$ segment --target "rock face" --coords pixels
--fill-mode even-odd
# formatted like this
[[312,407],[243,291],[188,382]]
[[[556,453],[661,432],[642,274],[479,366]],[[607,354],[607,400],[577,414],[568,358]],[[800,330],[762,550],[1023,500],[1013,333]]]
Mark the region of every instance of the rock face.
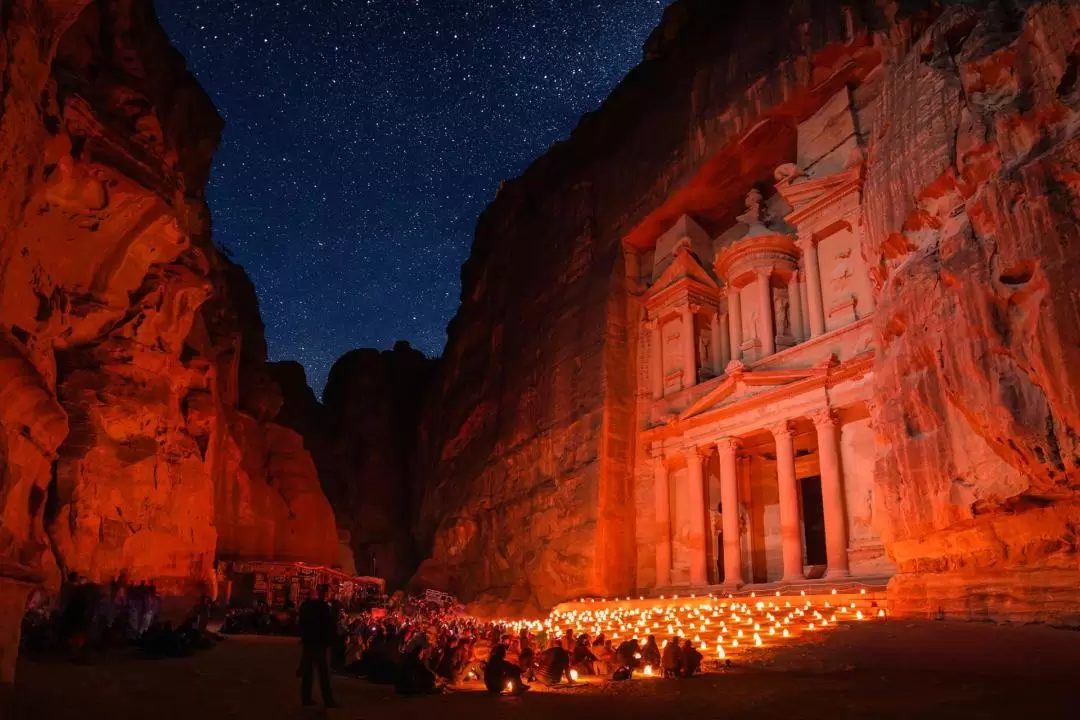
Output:
[[471,257],[463,269],[462,301],[422,423],[420,456],[424,489],[414,531],[424,556],[414,584],[444,587],[492,612],[546,607],[574,595],[621,595],[635,590],[634,465],[639,432],[636,417],[638,338],[640,274],[632,264],[683,213],[691,213],[710,233],[734,223],[748,189],[773,185],[776,166],[796,162],[796,127],[846,86],[867,125],[854,128],[870,147],[862,198],[863,256],[872,265],[876,286],[873,426],[875,521],[898,571],[889,591],[899,613],[1077,621],[1080,602],[1077,546],[1080,402],[1071,369],[1080,359],[1076,169],[1077,9],[1068,4],[971,2],[941,7],[919,2],[801,2],[725,3],[675,2],[646,46],[646,60],[563,142],[504,187],[479,222]]
[[992,2],[989,12],[970,7],[949,7],[925,33],[899,48],[883,76],[881,122],[877,123],[864,203],[869,224],[864,253],[879,265],[881,287],[877,323],[882,342],[876,365],[878,406],[874,417],[879,437],[876,479],[886,508],[886,540],[900,571],[890,586],[890,600],[900,612],[1080,622],[1080,575],[1076,535],[1080,520],[1080,385],[1073,370],[1080,362],[1080,207],[1077,73],[1080,9],[1067,4],[1036,3],[1026,10]]
[[[416,435],[422,404],[431,382],[435,363],[401,341],[391,351],[355,350],[341,357],[332,367],[324,393],[325,411],[321,420],[322,431],[314,431],[309,420],[307,437],[328,438],[315,452],[324,488],[336,512],[339,526],[347,533],[359,573],[383,576],[391,589],[406,585],[417,563],[410,522],[418,494],[415,471]],[[307,406],[310,418],[311,404],[300,396],[294,404]],[[304,413],[284,414],[291,417]]]
[[243,324],[252,322],[230,304],[239,271],[213,248],[203,190],[222,122],[161,31],[148,0],[13,0],[3,2],[3,48],[0,52],[0,404],[0,684],[11,681],[20,619],[29,588],[37,582],[57,583],[61,573],[78,572],[96,580],[147,579],[178,599],[202,589],[211,580],[215,552],[332,561],[337,555],[333,515],[319,489],[314,466],[298,434],[274,423],[274,393],[255,390],[266,349]]

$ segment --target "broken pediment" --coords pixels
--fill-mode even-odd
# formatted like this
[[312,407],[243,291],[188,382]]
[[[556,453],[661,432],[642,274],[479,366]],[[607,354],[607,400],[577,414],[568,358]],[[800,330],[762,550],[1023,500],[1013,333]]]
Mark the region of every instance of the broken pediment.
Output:
[[709,295],[720,293],[718,284],[690,250],[687,245],[683,244],[678,249],[669,263],[660,276],[655,281],[648,292],[651,300],[665,291],[680,285],[692,287]]
[[706,258],[712,247],[711,239],[708,233],[689,215],[684,214],[673,224],[671,228],[657,239],[654,255],[654,261],[652,277],[654,283],[665,274],[667,269],[675,260],[681,247],[687,247],[700,258]]

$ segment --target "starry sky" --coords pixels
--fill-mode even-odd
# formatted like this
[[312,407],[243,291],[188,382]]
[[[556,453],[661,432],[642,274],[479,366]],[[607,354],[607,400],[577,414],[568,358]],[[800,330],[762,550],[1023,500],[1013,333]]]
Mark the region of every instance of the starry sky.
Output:
[[160,21],[227,122],[208,191],[216,241],[247,269],[257,288],[271,360],[297,359],[305,366],[310,384],[319,395],[335,358],[356,347],[388,348],[400,338],[431,356],[442,353],[446,326],[458,306],[460,266],[467,257],[477,217],[494,195],[500,181],[518,175],[554,142],[568,136],[581,114],[597,107],[628,70],[640,61],[643,43],[662,15],[665,0],[156,0]]

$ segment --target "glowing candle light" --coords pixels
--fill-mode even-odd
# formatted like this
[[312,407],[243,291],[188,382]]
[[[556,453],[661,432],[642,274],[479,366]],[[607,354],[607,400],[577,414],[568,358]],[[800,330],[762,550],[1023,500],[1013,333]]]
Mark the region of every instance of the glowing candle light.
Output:
[[754,638],[755,642],[755,646],[760,647],[763,645],[762,641],[759,635],[755,633]]
[[570,673],[570,677],[571,681],[576,681],[578,680],[579,674],[577,670],[571,668]]
[[814,623],[812,621],[808,626],[808,630],[812,630],[811,631],[815,629]]
[[740,628],[737,632],[737,637],[743,637],[743,632]]
[[857,620],[863,620],[864,616],[861,610],[856,612],[856,616]]
[[717,649],[717,655],[719,659],[723,659],[726,657],[724,649],[720,646],[718,646]]
[[782,634],[783,637],[786,638],[790,637],[790,634],[788,629],[784,627]]
[[699,646],[701,650],[707,650],[707,644],[703,641],[701,641]]
[[508,682],[505,688],[507,692],[512,692],[513,690],[513,684],[512,682]]
[[737,639],[733,639],[731,645],[731,647],[738,647],[739,645],[739,643]]
[[643,674],[647,677],[652,677],[653,675],[653,669],[651,665],[647,665],[644,667]]
[[879,610],[878,617],[884,618],[886,616],[885,613],[884,609],[880,609],[882,610]]

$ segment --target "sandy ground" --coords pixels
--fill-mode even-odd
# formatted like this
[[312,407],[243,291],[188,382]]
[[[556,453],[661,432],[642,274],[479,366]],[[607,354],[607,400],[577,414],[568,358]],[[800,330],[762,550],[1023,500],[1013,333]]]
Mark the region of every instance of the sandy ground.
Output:
[[344,677],[333,680],[340,709],[300,708],[295,673],[298,650],[295,640],[234,636],[214,649],[186,659],[149,660],[136,656],[80,667],[61,661],[20,662],[16,685],[14,717],[39,720],[73,718],[165,720],[171,718],[389,718],[439,720],[490,718],[611,718],[623,720],[693,716],[703,718],[1067,718],[1080,718],[1080,632],[1040,628],[892,620],[880,623],[844,626],[817,637],[817,642],[763,653],[760,659],[688,680],[635,679],[629,682],[599,682],[529,693],[523,697],[492,697],[474,690],[421,698],[400,698],[390,688]]

